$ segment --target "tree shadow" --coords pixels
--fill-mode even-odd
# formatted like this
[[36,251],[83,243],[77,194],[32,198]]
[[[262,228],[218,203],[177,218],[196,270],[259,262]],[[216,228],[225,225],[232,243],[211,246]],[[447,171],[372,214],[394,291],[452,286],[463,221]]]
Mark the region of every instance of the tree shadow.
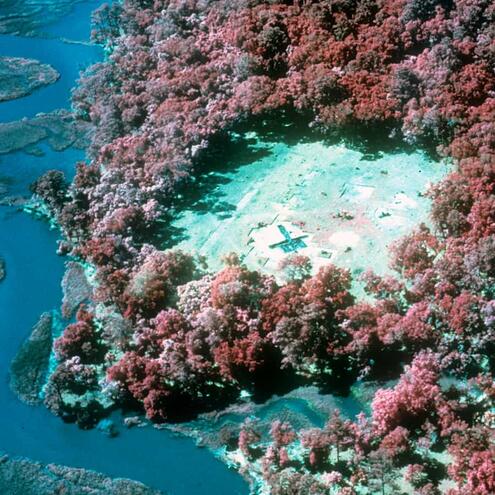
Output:
[[309,115],[286,109],[275,113],[253,116],[241,123],[234,126],[233,131],[242,135],[251,132],[255,132],[260,141],[271,143],[282,143],[288,146],[294,146],[298,144],[313,142],[323,137],[310,128],[311,119]]
[[436,150],[436,145],[423,142],[419,145],[406,142],[401,132],[397,130],[397,124],[393,121],[380,124],[352,122],[344,126],[333,128],[329,127],[324,130],[312,125],[315,117],[310,113],[303,113],[290,109],[283,109],[268,115],[264,114],[252,117],[234,127],[234,131],[240,133],[252,131],[256,132],[260,139],[272,142],[282,142],[290,146],[317,141],[322,141],[327,145],[344,145],[349,149],[363,153],[362,160],[372,161],[381,158],[383,154],[404,153],[411,154],[417,152],[420,148],[430,159],[438,160],[439,156]]
[[155,243],[161,246],[162,249],[170,249],[172,248],[181,242],[186,240],[190,237],[187,234],[187,229],[174,226],[172,223],[173,219],[169,214],[164,218],[163,218],[154,230],[153,238]]
[[173,202],[173,208],[177,211],[191,210],[200,213],[214,212],[219,213],[235,210],[235,206],[221,200],[226,195],[221,190],[221,186],[225,186],[235,179],[228,174],[233,174],[241,168],[250,165],[271,155],[271,151],[268,146],[254,147],[256,140],[238,136],[231,137],[227,136],[218,136],[204,152],[195,164],[196,175],[181,187]]
[[260,145],[256,139],[252,139],[239,135],[232,135],[222,134],[214,138],[207,149],[203,151],[194,164],[195,173],[181,184],[173,197],[167,205],[168,213],[161,219],[160,228],[155,237],[162,247],[169,248],[189,238],[186,228],[174,226],[173,221],[179,218],[182,213],[189,212],[199,215],[213,214],[220,220],[225,220],[232,217],[238,206],[225,200],[226,193],[222,188],[236,179],[232,175],[241,168],[255,163],[271,155],[270,147],[266,145]]

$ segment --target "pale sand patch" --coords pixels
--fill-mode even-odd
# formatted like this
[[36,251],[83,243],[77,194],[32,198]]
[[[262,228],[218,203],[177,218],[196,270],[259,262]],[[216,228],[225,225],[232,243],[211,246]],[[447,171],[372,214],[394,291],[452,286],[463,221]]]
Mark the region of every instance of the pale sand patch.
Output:
[[340,249],[354,248],[357,247],[361,240],[360,236],[354,232],[350,231],[337,231],[328,237],[328,242],[333,245]]

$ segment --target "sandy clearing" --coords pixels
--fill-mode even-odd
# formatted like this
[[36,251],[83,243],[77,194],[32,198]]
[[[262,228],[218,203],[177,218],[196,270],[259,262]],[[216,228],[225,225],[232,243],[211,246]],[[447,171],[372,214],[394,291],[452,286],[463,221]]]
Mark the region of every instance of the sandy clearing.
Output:
[[379,273],[386,273],[388,269],[387,249],[391,242],[405,234],[422,221],[428,221],[429,202],[423,195],[430,183],[439,181],[449,170],[448,164],[431,161],[422,152],[386,154],[374,159],[340,145],[328,146],[321,142],[295,144],[257,142],[252,148],[267,151],[266,156],[236,168],[233,156],[233,171],[217,173],[218,185],[207,193],[208,209],[199,211],[196,204],[184,205],[172,225],[181,232],[183,239],[176,246],[206,256],[210,267],[218,270],[221,266],[221,256],[236,251],[248,266],[277,274],[280,261],[287,255],[281,248],[270,248],[259,233],[268,226],[286,225],[301,229],[308,236],[304,239],[305,247],[297,251],[309,256],[316,268],[329,262],[348,268],[356,275],[371,266]]

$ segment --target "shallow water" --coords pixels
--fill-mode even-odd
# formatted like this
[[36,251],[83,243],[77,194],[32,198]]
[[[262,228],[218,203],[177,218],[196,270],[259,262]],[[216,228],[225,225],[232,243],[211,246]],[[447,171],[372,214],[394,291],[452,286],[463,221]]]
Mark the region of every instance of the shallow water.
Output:
[[[90,21],[92,12],[105,2],[101,0],[87,0],[83,2],[75,4],[70,12],[60,20],[46,26],[43,30],[46,35],[54,37],[87,43],[89,39],[91,30]],[[93,49],[100,49],[93,46]]]
[[[49,112],[56,109],[70,106],[70,94],[79,76],[80,71],[101,59],[103,52],[101,47],[87,44],[90,33],[90,18],[91,12],[104,2],[92,0],[75,5],[70,13],[62,19],[43,28],[44,36],[35,38],[6,35],[0,35],[0,55],[5,56],[33,58],[53,66],[61,75],[60,79],[54,84],[36,91],[19,102],[15,100],[3,103],[0,107],[0,122],[6,122],[32,116],[40,112]],[[68,41],[61,43],[60,38]]]
[[65,424],[42,407],[34,408],[23,404],[9,391],[7,379],[8,365],[40,313],[58,306],[61,297],[60,282],[63,272],[63,261],[55,254],[57,234],[47,229],[46,224],[35,220],[24,214],[3,210],[0,220],[0,251],[6,260],[8,273],[7,278],[0,286],[0,372],[2,376],[0,394],[2,398],[0,440],[0,449],[12,454],[21,455],[45,462],[52,462],[97,470],[113,476],[129,477],[178,495],[213,493],[226,495],[247,493],[247,488],[238,475],[230,471],[207,451],[198,449],[191,440],[174,436],[170,433],[149,428],[122,431],[121,437],[109,439],[97,431],[81,431],[76,426]]
[[[11,208],[2,207],[0,211],[0,254],[6,261],[7,277],[0,285],[0,394],[2,407],[0,411],[0,449],[10,454],[24,456],[46,463],[50,462],[96,470],[111,476],[128,477],[161,489],[173,495],[198,495],[209,494],[226,495],[245,494],[249,491],[244,481],[204,449],[197,448],[192,440],[150,428],[144,428],[121,431],[119,438],[111,439],[96,431],[83,431],[72,425],[65,424],[42,407],[33,408],[22,403],[12,394],[8,386],[8,367],[20,344],[29,334],[41,313],[59,307],[61,299],[60,283],[63,273],[63,259],[56,255],[57,233],[49,230],[47,225]],[[35,58],[52,65],[61,73],[60,81],[25,98],[0,104],[0,121],[9,121],[68,106],[71,88],[77,79],[79,70],[101,57],[101,49],[79,44],[65,43],[55,39],[25,38],[10,36],[0,36],[0,54]],[[6,185],[10,194],[28,194],[28,186],[37,177],[50,168],[64,169],[68,177],[72,177],[75,162],[84,158],[82,151],[71,149],[58,153],[43,144],[44,157],[37,157],[20,152],[0,156],[0,182]],[[99,4],[93,1],[80,4],[66,19],[46,28],[49,34],[84,40],[89,32],[89,12]]]

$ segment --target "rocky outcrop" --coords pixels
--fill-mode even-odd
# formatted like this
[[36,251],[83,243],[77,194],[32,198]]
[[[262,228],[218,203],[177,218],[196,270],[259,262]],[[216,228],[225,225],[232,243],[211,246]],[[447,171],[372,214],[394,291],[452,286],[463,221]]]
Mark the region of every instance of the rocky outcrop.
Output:
[[47,64],[44,64],[36,60],[13,57],[0,57],[0,102],[6,101],[27,96],[37,89],[54,83],[59,79],[60,75],[54,68]]
[[52,315],[49,313],[44,313],[34,327],[32,332],[28,339],[22,344],[10,367],[10,388],[22,401],[32,405],[37,405],[40,401],[39,395],[45,381],[48,368],[53,337],[52,336]]
[[0,124],[0,154],[5,154],[18,151],[24,151],[32,153],[36,153],[36,145],[44,141],[55,151],[62,151],[72,146],[81,149],[87,148],[90,132],[90,126],[86,123],[75,120],[71,112],[64,110],[58,110],[50,113],[41,113],[30,119],[26,118],[18,121]]
[[82,265],[76,262],[71,261],[66,264],[66,268],[67,268],[62,281],[63,297],[62,308],[62,314],[64,318],[68,319],[72,317],[80,305],[92,297],[92,287],[88,281]]
[[4,455],[0,460],[0,493],[8,495],[51,495],[55,494],[74,495],[90,494],[95,495],[162,495],[160,491],[154,490],[138,482],[121,478],[110,478],[102,474],[88,470],[51,464],[46,465],[24,458],[14,458]]

